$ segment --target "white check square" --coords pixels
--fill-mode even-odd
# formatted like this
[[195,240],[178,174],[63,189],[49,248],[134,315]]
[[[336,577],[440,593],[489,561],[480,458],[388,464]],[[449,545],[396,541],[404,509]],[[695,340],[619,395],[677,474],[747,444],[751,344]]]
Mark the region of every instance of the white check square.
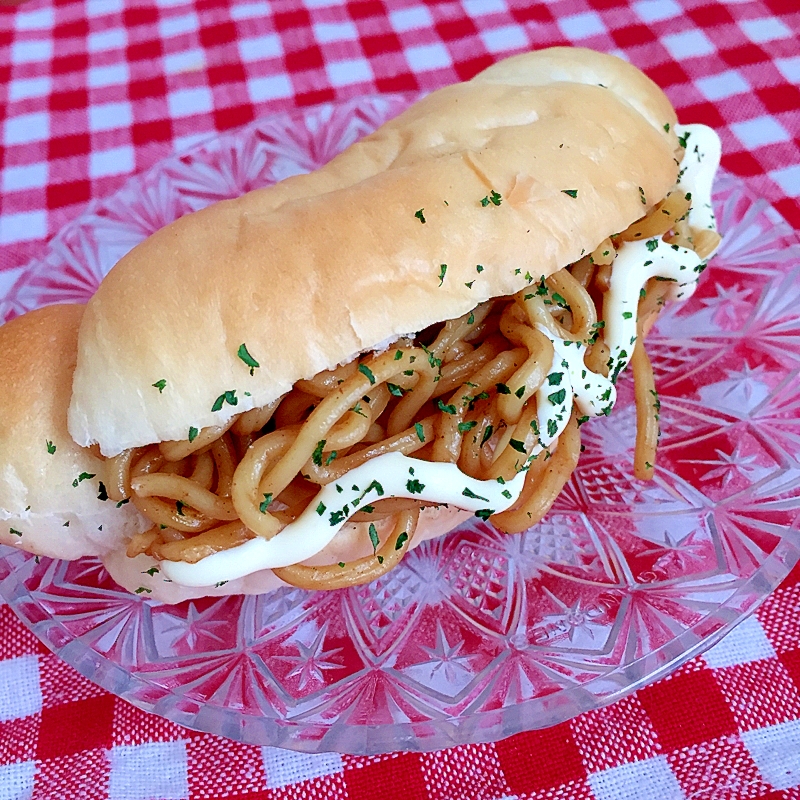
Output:
[[12,80],[9,86],[9,93],[8,97],[9,101],[13,101],[47,96],[50,92],[52,87],[52,79],[49,75],[26,79],[18,78]]
[[48,60],[52,57],[53,49],[53,40],[17,40],[12,44],[11,55],[11,60],[13,64],[30,63],[34,63]]
[[30,761],[0,765],[0,800],[28,800],[32,795],[36,770],[35,762]]
[[800,785],[800,720],[793,720],[781,724],[743,732],[741,737],[758,767],[763,779],[778,790],[789,789]]
[[90,88],[101,88],[109,86],[121,85],[125,84],[129,81],[130,73],[128,64],[124,62],[119,62],[109,65],[100,65],[89,67],[87,75],[87,83]]
[[358,39],[358,33],[355,25],[351,22],[338,22],[334,23],[317,23],[313,25],[314,36],[318,42],[322,44],[343,41],[354,41]]
[[284,74],[279,74],[268,76],[248,79],[247,84],[249,95],[253,103],[258,103],[280,98],[291,97],[293,90],[292,85],[288,76]]
[[[32,211],[0,215],[0,245],[44,239],[47,233],[47,213],[43,210]],[[0,686],[0,720],[2,720],[3,709],[2,686]],[[2,668],[0,668],[0,683],[2,680]],[[18,702],[25,702],[21,697]]]
[[104,131],[117,129],[129,126],[132,122],[132,111],[130,103],[126,102],[112,102],[103,104],[93,105],[89,107],[89,119],[90,131],[95,132]]
[[262,754],[266,776],[267,787],[271,789],[279,788],[302,781],[334,774],[343,770],[343,762],[341,756],[335,753],[328,753],[310,754],[288,751],[267,746],[262,748]]
[[48,171],[48,163],[39,163],[9,167],[2,171],[2,189],[4,193],[45,187],[47,183]]
[[100,52],[124,48],[127,42],[126,31],[122,28],[111,29],[90,33],[87,40],[87,46],[90,53]]
[[711,668],[722,668],[774,657],[776,654],[757,617],[753,615],[749,617],[730,631],[721,641],[704,654],[705,661]]
[[747,20],[740,20],[739,25],[750,40],[757,44],[790,37],[793,32],[780,19],[773,17]]
[[94,151],[90,154],[89,173],[90,177],[94,179],[115,175],[128,174],[134,171],[135,160],[133,146],[121,146],[102,151]]
[[49,135],[49,117],[47,113],[38,112],[7,118],[5,122],[3,137],[3,142],[6,146],[13,145],[26,144],[47,139]]
[[168,38],[196,31],[199,27],[199,21],[196,14],[192,13],[188,13],[180,16],[162,18],[159,23],[159,31],[162,38]]
[[629,763],[588,775],[587,780],[597,800],[641,800],[643,796],[642,791],[646,786],[647,796],[661,800],[685,800],[684,794],[677,779],[663,755],[657,757]]
[[230,16],[234,20],[256,19],[269,16],[270,12],[269,5],[265,2],[254,2],[248,3],[233,4],[230,8]]
[[463,0],[463,5],[466,13],[472,17],[476,17],[498,13],[502,13],[507,10],[507,6],[504,0]]
[[791,137],[784,127],[772,116],[763,116],[758,118],[731,124],[731,128],[737,137],[750,149],[789,141]]
[[684,12],[680,5],[672,0],[642,0],[633,4],[633,9],[642,20],[647,23],[652,23],[681,16]]
[[368,62],[364,59],[351,59],[326,64],[326,71],[330,81],[335,86],[345,86],[372,80],[373,74]]
[[170,115],[175,118],[190,116],[196,114],[210,112],[213,108],[213,96],[209,87],[196,87],[178,90],[170,93],[167,98]]
[[185,744],[182,740],[172,742],[151,742],[137,745],[114,746],[109,753],[110,769],[108,791],[108,800],[150,800],[155,797],[161,800],[183,800],[189,796],[188,781],[188,768]]
[[715,46],[701,30],[691,30],[662,37],[662,42],[674,59],[679,60],[687,58],[709,55],[715,52]]
[[241,57],[244,62],[254,62],[262,59],[279,57],[283,54],[283,50],[280,38],[277,34],[272,33],[256,38],[246,39],[240,40],[238,44]]
[[487,30],[480,33],[481,38],[488,51],[494,53],[501,53],[509,51],[529,47],[529,41],[524,29],[518,25],[510,25]]
[[558,25],[564,35],[571,40],[586,38],[607,33],[607,29],[600,16],[595,12],[587,12],[580,14],[563,18],[558,21]]
[[441,43],[415,46],[408,48],[405,52],[407,60],[412,70],[423,72],[451,66],[452,62],[447,48]]
[[728,70],[719,74],[697,79],[696,84],[706,98],[713,102],[751,91],[751,87],[737,70]]
[[783,190],[789,197],[796,197],[800,196],[800,165],[794,165],[778,170],[771,171],[769,175]]
[[16,12],[16,16],[14,22],[14,26],[18,31],[31,30],[44,30],[51,29],[54,24],[54,8],[50,5],[36,10],[25,10],[21,9]]
[[423,6],[413,6],[408,8],[394,10],[389,12],[389,18],[393,29],[397,32],[405,32],[411,30],[416,30],[430,28],[434,24],[430,12]]
[[[39,679],[39,665],[38,658],[32,654],[0,661],[0,721],[19,719],[38,713],[42,708],[42,697]],[[3,235],[7,221],[14,216],[21,217],[22,213],[17,215],[5,215],[0,218],[0,243],[7,243],[14,240],[7,240]]]

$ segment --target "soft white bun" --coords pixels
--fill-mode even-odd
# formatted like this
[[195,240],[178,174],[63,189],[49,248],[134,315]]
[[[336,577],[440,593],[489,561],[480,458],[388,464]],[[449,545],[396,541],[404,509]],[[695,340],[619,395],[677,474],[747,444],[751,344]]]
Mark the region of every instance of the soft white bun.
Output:
[[[665,195],[676,179],[674,111],[660,89],[626,61],[587,50],[557,49],[521,55],[493,67],[470,82],[448,87],[433,93],[316,172],[208,208],[170,224],[137,247],[112,270],[89,305],[81,329],[69,423],[71,435],[83,446],[97,441],[106,456],[150,442],[186,439],[190,428],[221,424],[235,414],[270,402],[301,380],[397,337],[461,315],[488,298],[514,293],[535,279],[564,267],[637,219]],[[236,352],[243,342],[260,365],[253,376]],[[216,398],[233,389],[238,403],[211,412]],[[493,190],[502,194],[501,206],[479,202]],[[424,208],[425,225],[414,214]],[[165,379],[163,393],[152,385]]]
[[[133,507],[116,508],[115,502],[98,500],[102,462],[89,451],[76,446],[67,432],[66,418],[77,348],[77,334],[84,307],[77,305],[57,305],[30,312],[0,327],[0,543],[17,547],[36,554],[67,559],[99,554],[119,545],[124,538],[149,526]],[[81,474],[95,477],[80,480]]]
[[[104,565],[114,580],[128,591],[170,604],[207,596],[225,596],[237,594],[261,594],[286,585],[270,570],[259,571],[248,576],[213,587],[187,587],[165,580],[158,568],[158,562],[149,556],[141,555],[131,559],[126,556],[123,549],[107,553],[103,558]],[[351,523],[345,526],[327,547],[306,564],[325,564],[350,561],[370,554],[372,550],[367,532],[367,525]],[[471,513],[452,507],[432,507],[423,510],[411,545],[411,549],[425,541],[445,534],[470,517]]]

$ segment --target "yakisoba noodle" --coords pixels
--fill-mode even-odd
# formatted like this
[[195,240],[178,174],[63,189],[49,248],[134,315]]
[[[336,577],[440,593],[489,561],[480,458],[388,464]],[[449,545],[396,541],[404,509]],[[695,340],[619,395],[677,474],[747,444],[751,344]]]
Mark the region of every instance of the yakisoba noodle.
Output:
[[[681,274],[694,257],[694,273],[719,242],[709,211],[695,212],[690,192],[680,185],[644,217],[576,263],[540,281],[529,275],[529,287],[516,295],[483,302],[466,315],[399,341],[383,353],[363,355],[342,366],[297,382],[290,392],[270,405],[241,414],[224,426],[197,431],[190,441],[170,442],[126,451],[107,463],[107,493],[118,501],[130,499],[155,527],[131,540],[127,555],[146,553],[162,560],[194,563],[259,536],[268,541],[303,513],[322,486],[346,479],[351,471],[387,453],[400,453],[418,460],[451,463],[470,478],[506,483],[523,470],[527,475],[518,501],[490,518],[496,528],[512,533],[527,529],[545,515],[577,465],[581,447],[579,427],[591,414],[609,413],[614,398],[613,382],[630,360],[634,376],[637,424],[634,470],[638,478],[652,478],[659,430],[659,402],[643,339],[668,296],[688,293],[695,278]],[[422,501],[390,497],[356,509],[351,520],[368,523],[375,555],[327,566],[290,565],[273,570],[285,582],[307,588],[337,588],[372,580],[395,566],[411,544]],[[620,270],[628,284],[642,256],[639,298],[619,298]],[[647,255],[659,247],[672,249],[659,274]],[[585,396],[589,387],[607,387],[597,399]],[[694,225],[698,217],[713,224]],[[545,419],[550,432],[539,430]]]

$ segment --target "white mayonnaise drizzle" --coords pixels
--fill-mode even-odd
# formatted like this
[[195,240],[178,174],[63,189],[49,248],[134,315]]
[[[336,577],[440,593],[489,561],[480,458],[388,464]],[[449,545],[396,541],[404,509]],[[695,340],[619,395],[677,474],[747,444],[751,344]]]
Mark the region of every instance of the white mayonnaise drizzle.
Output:
[[418,460],[398,453],[388,453],[371,460],[350,471],[338,481],[326,485],[298,518],[270,539],[256,538],[234,548],[213,554],[194,564],[164,561],[161,568],[169,579],[187,586],[205,586],[242,577],[262,569],[283,567],[307,560],[325,548],[354,512],[382,498],[405,498],[452,505],[470,511],[491,513],[508,509],[518,499],[526,474],[521,471],[510,481],[478,480],[465,475],[453,464]]
[[[316,555],[327,546],[354,512],[382,498],[405,498],[450,505],[485,515],[508,509],[519,499],[526,472],[522,464],[515,478],[507,482],[474,479],[461,472],[455,464],[422,461],[397,453],[389,453],[371,460],[345,474],[339,481],[324,486],[305,511],[270,540],[258,537],[236,547],[209,556],[196,563],[163,561],[162,574],[168,579],[186,586],[208,586],[246,576],[263,569],[282,567],[300,563]],[[640,290],[649,279],[656,276],[677,281],[676,297],[690,296],[704,264],[694,251],[668,244],[656,237],[645,241],[625,243],[616,254],[605,309],[604,339],[612,354],[611,379],[590,371],[584,364],[585,342],[562,340],[543,326],[536,326],[555,346],[550,374],[560,376],[559,382],[547,380],[536,393],[539,439],[526,463],[539,454],[562,433],[571,416],[573,400],[584,417],[608,415],[616,399],[614,380],[630,360],[635,340]],[[687,141],[686,153],[680,170],[678,188],[693,195],[688,219],[691,227],[716,229],[711,203],[712,181],[720,160],[720,142],[714,130],[702,125],[676,126],[676,133]]]

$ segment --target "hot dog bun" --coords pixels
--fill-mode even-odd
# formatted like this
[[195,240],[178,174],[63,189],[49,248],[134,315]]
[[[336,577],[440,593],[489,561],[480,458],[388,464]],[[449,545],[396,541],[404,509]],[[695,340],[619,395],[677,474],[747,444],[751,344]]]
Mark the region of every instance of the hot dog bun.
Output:
[[[295,383],[408,333],[465,313],[483,300],[520,291],[532,277],[552,274],[636,220],[665,195],[676,179],[674,112],[660,89],[631,65],[612,56],[572,48],[529,53],[498,64],[472,80],[433,93],[316,172],[211,207],[176,221],[140,244],[112,270],[89,305],[81,329],[68,428],[82,446],[97,442],[105,456],[151,442],[186,439],[190,428],[220,424],[246,409],[266,405]],[[236,352],[242,343],[260,366],[253,373]],[[211,411],[218,396],[235,391],[236,402]],[[480,202],[494,191],[500,195],[500,204]]]
[[99,478],[102,473],[102,461],[90,452],[77,446],[67,432],[66,417],[76,359],[78,328],[85,307],[77,305],[56,305],[30,312],[0,327],[0,512],[0,543],[24,549],[35,554],[68,559],[99,554],[118,546],[128,536],[150,525],[130,505],[119,508],[110,500],[103,501]]

